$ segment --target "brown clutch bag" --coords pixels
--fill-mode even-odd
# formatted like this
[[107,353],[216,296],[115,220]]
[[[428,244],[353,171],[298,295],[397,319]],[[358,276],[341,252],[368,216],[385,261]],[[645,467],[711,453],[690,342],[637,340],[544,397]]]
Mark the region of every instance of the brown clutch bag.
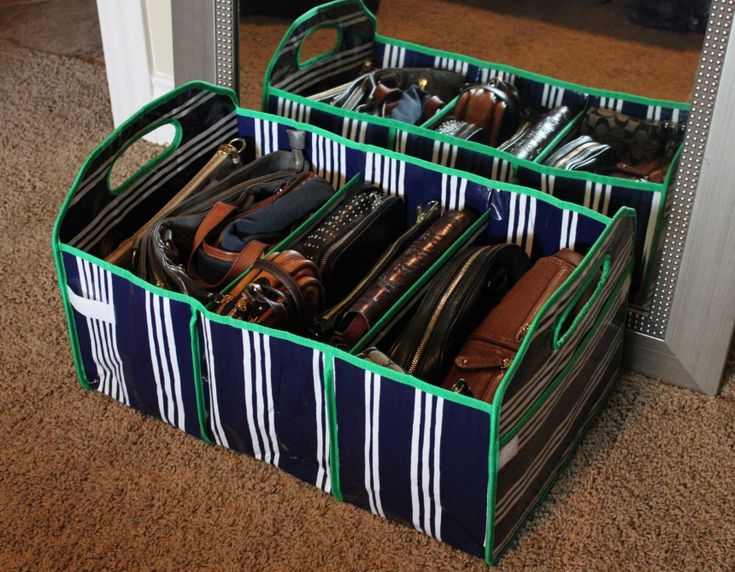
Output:
[[353,346],[377,321],[423,274],[462,233],[469,228],[476,217],[473,212],[466,210],[448,212],[438,219],[403,252],[375,281],[370,284],[344,314],[334,340],[339,345]]
[[487,316],[463,344],[442,384],[444,388],[491,403],[498,386],[516,354],[531,323],[543,305],[579,264],[583,258],[581,254],[568,249],[564,249],[551,256],[539,259],[529,271],[525,273],[501,301]]

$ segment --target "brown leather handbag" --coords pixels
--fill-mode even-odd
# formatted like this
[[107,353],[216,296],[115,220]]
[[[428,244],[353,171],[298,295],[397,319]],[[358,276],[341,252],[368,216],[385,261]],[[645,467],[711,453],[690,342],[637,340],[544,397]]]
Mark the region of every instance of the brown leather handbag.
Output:
[[531,323],[543,305],[579,264],[583,258],[581,254],[568,249],[564,249],[551,256],[539,259],[529,271],[524,274],[502,300],[472,333],[462,346],[442,384],[445,389],[472,396],[490,403],[505,373],[516,354]]
[[219,298],[218,313],[255,323],[298,333],[305,331],[323,307],[324,293],[317,268],[314,263],[292,249],[280,252],[272,253],[254,262],[251,269],[230,291]]
[[447,212],[439,218],[422,234],[377,277],[350,306],[345,312],[334,340],[335,344],[352,347],[423,274],[460,235],[470,227],[476,216],[471,210]]

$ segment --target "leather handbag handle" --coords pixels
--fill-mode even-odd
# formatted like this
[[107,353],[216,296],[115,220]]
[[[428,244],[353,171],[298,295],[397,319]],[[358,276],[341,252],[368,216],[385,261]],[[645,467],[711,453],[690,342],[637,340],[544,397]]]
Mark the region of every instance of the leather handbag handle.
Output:
[[[263,103],[266,110],[271,88],[280,88],[296,93],[308,93],[310,87],[320,80],[323,75],[319,69],[334,68],[333,64],[342,60],[349,69],[344,70],[337,76],[331,75],[328,79],[336,85],[343,82],[339,78],[354,78],[355,74],[371,56],[377,26],[375,17],[365,6],[361,0],[338,0],[311,9],[295,20],[284,36],[267,68],[264,81],[265,86]],[[299,61],[302,44],[316,31],[325,28],[337,29],[337,45],[331,51],[309,59],[305,62]]]

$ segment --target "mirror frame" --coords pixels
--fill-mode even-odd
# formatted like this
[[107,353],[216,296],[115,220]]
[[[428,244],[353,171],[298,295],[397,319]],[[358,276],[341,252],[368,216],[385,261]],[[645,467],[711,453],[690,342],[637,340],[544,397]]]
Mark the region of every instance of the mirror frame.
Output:
[[[735,0],[713,0],[694,87],[691,112],[682,156],[667,208],[667,219],[652,303],[647,310],[630,309],[624,362],[631,369],[662,380],[708,394],[715,394],[719,388],[735,322],[735,235],[730,219],[735,203],[735,164],[727,147],[728,139],[735,130],[735,41],[731,34]],[[176,0],[172,5],[175,80],[177,85],[193,79],[204,79],[239,91],[239,29],[238,0]]]

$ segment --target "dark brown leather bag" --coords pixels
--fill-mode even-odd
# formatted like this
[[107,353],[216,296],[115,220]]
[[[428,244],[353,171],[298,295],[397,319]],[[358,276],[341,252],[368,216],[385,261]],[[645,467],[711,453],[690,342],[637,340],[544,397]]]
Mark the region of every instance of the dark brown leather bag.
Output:
[[219,313],[254,323],[299,333],[305,331],[323,307],[324,293],[316,265],[296,251],[288,250],[270,254],[254,262],[250,271],[226,294],[220,297],[220,304],[216,310]]
[[472,396],[490,403],[505,373],[517,352],[531,323],[543,305],[582,261],[583,255],[568,249],[564,249],[551,256],[539,259],[530,270],[526,272],[502,300],[487,316],[463,344],[442,384],[445,389]]
[[469,228],[476,217],[471,210],[447,212],[437,220],[420,236],[371,284],[365,290],[344,314],[335,341],[338,345],[353,346],[377,321],[423,274],[462,233]]

